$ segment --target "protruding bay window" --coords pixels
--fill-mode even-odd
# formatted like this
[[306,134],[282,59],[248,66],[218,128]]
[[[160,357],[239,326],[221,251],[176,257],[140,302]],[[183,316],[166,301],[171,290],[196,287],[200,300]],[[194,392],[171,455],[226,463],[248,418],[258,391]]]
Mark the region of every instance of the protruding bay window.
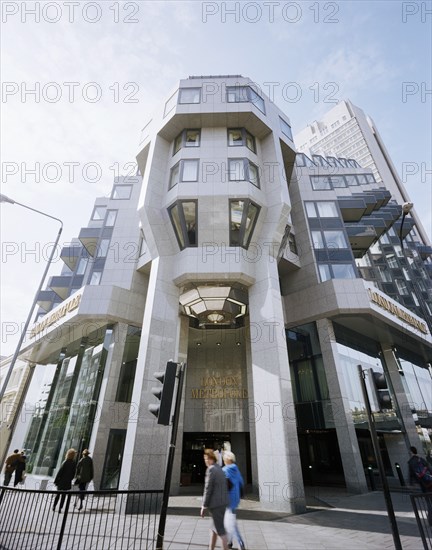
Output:
[[187,247],[196,247],[198,238],[197,233],[197,200],[179,200],[171,206],[168,210],[171,221],[180,249],[182,250]]
[[247,249],[250,243],[255,226],[259,215],[260,207],[248,199],[235,199],[230,201],[230,246],[240,246]]

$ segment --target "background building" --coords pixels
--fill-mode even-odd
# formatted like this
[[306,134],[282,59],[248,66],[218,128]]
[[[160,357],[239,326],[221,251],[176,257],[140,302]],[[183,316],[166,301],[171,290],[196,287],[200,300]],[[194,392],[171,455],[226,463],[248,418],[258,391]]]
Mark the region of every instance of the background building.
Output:
[[[181,80],[143,129],[138,154],[138,176],[116,180],[110,197],[97,199],[88,228],[83,228],[73,246],[62,251],[65,268],[40,295],[41,312],[33,329],[33,338],[21,356],[52,372],[49,394],[34,417],[24,446],[32,448],[31,461],[34,473],[52,475],[67,447],[91,448],[96,464],[96,487],[160,488],[163,484],[169,429],[157,425],[147,406],[153,401],[154,372],[163,370],[168,359],[187,362],[172,492],[203,482],[202,448],[232,448],[248,483],[268,506],[291,511],[304,510],[304,483],[344,484],[353,492],[367,491],[364,469],[374,461],[356,365],[369,369],[367,381],[377,420],[382,451],[389,476],[395,463],[406,464],[407,445],[430,445],[428,432],[432,415],[431,340],[429,306],[430,262],[421,224],[409,216],[401,226],[402,203],[408,199],[404,190],[387,172],[379,179],[380,159],[365,167],[353,155],[296,153],[289,118],[266,97],[256,94],[251,80],[237,75],[196,77]],[[401,292],[403,280],[409,294]]]

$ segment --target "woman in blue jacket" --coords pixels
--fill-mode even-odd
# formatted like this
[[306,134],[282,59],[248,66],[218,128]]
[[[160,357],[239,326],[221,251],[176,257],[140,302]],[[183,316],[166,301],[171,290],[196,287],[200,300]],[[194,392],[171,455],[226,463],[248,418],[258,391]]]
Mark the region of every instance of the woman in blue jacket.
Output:
[[239,469],[235,463],[235,454],[229,451],[225,451],[223,454],[223,460],[225,464],[223,470],[228,481],[229,493],[229,505],[226,512],[225,518],[229,533],[229,547],[232,547],[232,543],[234,535],[237,539],[241,550],[245,550],[245,545],[238,528],[236,517],[236,510],[240,502],[241,494],[241,488],[245,485]]

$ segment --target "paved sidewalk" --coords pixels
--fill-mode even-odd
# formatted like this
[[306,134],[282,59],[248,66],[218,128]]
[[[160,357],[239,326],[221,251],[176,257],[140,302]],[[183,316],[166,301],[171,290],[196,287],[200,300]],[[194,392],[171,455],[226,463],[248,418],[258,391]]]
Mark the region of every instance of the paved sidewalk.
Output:
[[[282,550],[321,549],[336,550],[393,549],[394,545],[384,499],[382,492],[373,492],[361,495],[350,495],[343,489],[313,487],[306,490],[308,511],[301,515],[293,515],[267,510],[256,499],[250,498],[242,500],[238,513],[238,523],[245,540],[247,550]],[[199,518],[201,499],[199,495],[170,497],[165,536],[164,550],[206,550],[208,546],[210,518]],[[422,544],[408,492],[392,491],[392,499],[403,549],[408,550],[422,550]],[[27,489],[40,487],[42,479],[35,476],[28,476],[25,485]],[[46,488],[50,490],[54,488],[51,481]]]

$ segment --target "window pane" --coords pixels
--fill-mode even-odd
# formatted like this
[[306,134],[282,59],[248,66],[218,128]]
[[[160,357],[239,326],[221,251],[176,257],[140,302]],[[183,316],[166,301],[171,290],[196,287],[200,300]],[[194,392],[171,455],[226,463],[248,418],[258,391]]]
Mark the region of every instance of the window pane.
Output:
[[249,181],[257,187],[259,188],[260,187],[259,182],[258,167],[251,163],[249,163]]
[[175,140],[173,154],[175,154],[181,149],[182,145],[182,132]]
[[327,190],[331,189],[330,177],[324,176],[310,176],[312,187],[315,190]]
[[321,281],[322,282],[331,279],[330,268],[329,270],[329,265],[325,264],[319,264],[319,270]]
[[200,102],[200,95],[201,89],[199,88],[182,88],[184,89],[180,89],[179,102],[181,104],[201,103]]
[[348,186],[357,186],[358,184],[358,182],[355,176],[356,175],[346,175],[345,178],[347,182]]
[[244,201],[231,201],[230,206],[231,210],[230,215],[230,246],[237,246],[240,244],[239,240],[239,236],[244,206]]
[[305,205],[308,218],[316,218],[317,216],[317,214],[315,208],[315,204],[312,202],[305,202]]
[[249,243],[250,239],[252,235],[252,231],[255,225],[256,220],[258,216],[259,210],[257,206],[251,203],[250,204],[247,212],[246,221],[246,226],[244,234],[243,242],[243,246],[247,247]]
[[99,244],[97,248],[97,257],[106,257],[107,255],[110,242],[110,240],[108,239],[102,239]]
[[79,262],[78,267],[76,273],[78,275],[83,275],[85,272],[87,266],[88,260],[88,258],[81,258]]
[[249,133],[246,131],[245,130],[246,145],[251,151],[256,152],[255,143],[254,137]]
[[178,184],[179,180],[179,169],[180,165],[178,162],[171,170],[170,180],[169,189],[170,189],[177,184]]
[[320,217],[324,218],[325,217],[339,217],[339,216],[335,202],[328,202],[325,201],[321,202],[317,202],[316,205],[318,210],[319,216]]
[[258,95],[251,87],[248,87],[249,99],[261,112],[265,114],[265,106],[263,98]]
[[352,264],[332,264],[333,273],[335,279],[352,279],[356,277],[355,274]]
[[293,140],[293,138],[291,128],[289,124],[284,120],[281,117],[280,120],[280,124],[282,133],[288,137],[289,139]]
[[311,231],[311,235],[314,249],[323,249],[324,247],[324,242],[321,231]]
[[236,86],[232,87],[227,87],[227,101],[230,102],[245,102],[249,101],[247,90],[247,86]]
[[324,235],[326,243],[327,248],[338,249],[344,249],[348,248],[345,237],[344,233],[341,231],[324,231]]
[[229,146],[239,146],[243,145],[242,133],[241,129],[232,129],[228,131],[228,142]]
[[105,226],[107,226],[111,227],[115,225],[116,218],[117,214],[117,211],[115,210],[109,210],[107,213],[105,222]]
[[174,108],[177,102],[177,92],[179,91],[176,91],[167,101],[165,105],[164,113],[164,117]]
[[366,174],[366,178],[369,184],[370,183],[375,183],[375,176],[374,178],[373,174]]
[[244,164],[244,159],[229,159],[229,181],[245,181]]
[[183,162],[182,175],[182,181],[184,182],[193,181],[197,181],[198,179],[198,160],[184,160]]
[[102,273],[97,271],[96,271],[92,273],[90,283],[88,284],[93,285],[98,285],[100,282]]
[[104,219],[106,210],[106,207],[100,206],[96,206],[94,209],[91,219],[96,221]]
[[181,224],[179,214],[178,206],[176,203],[170,210],[170,212],[174,229],[177,238],[179,242],[181,248],[183,249],[185,245],[184,240]]
[[331,179],[331,181],[333,188],[341,188],[346,187],[346,185],[345,180],[343,176],[332,176]]
[[186,134],[185,145],[187,147],[198,147],[200,144],[200,130],[186,130]]
[[185,220],[188,242],[189,245],[196,245],[196,202],[182,202],[182,206]]
[[132,190],[132,186],[130,185],[116,185],[113,190],[112,197],[112,199],[118,199],[116,200],[125,199],[129,199],[131,195]]
[[361,174],[356,176],[359,184],[366,184],[367,182],[366,176]]

